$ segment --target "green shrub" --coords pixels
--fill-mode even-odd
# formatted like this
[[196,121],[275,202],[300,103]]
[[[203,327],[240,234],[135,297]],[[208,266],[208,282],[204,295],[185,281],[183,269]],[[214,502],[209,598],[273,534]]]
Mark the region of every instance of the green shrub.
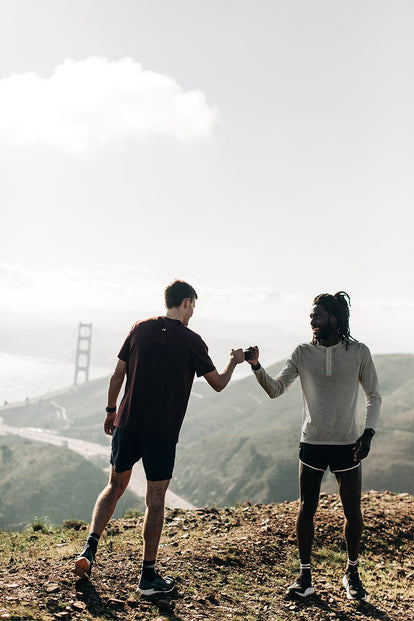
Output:
[[33,530],[35,532],[49,533],[53,526],[49,518],[46,516],[39,517],[35,516],[32,521],[28,524],[28,528]]
[[87,524],[85,521],[78,519],[65,519],[62,525],[62,528],[67,529],[72,529],[76,531],[84,530],[87,528]]
[[143,514],[141,511],[134,509],[126,509],[124,513],[123,517],[127,519],[135,519],[139,518],[143,516]]

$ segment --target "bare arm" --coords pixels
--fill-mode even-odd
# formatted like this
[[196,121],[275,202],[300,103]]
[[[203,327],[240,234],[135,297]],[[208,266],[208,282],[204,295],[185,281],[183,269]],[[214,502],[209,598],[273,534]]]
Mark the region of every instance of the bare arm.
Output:
[[215,370],[205,374],[204,376],[208,383],[215,391],[220,392],[226,387],[230,380],[232,376],[234,370],[237,365],[245,361],[244,353],[242,349],[238,349],[236,350],[232,349],[230,354],[230,358],[229,362],[223,371],[220,374],[215,368]]
[[[117,399],[125,377],[127,367],[127,363],[119,359],[115,369],[110,379],[108,390],[108,397],[107,404],[109,408],[116,407]],[[116,410],[112,413],[107,412],[104,424],[104,430],[107,435],[112,435],[114,423],[116,416]]]

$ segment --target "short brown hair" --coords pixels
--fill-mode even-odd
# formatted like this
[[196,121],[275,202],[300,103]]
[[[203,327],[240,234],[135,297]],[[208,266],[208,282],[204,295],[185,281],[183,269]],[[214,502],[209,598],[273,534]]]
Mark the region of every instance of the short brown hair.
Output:
[[180,280],[175,280],[166,287],[164,294],[166,307],[169,309],[180,306],[184,299],[189,298],[193,300],[198,298],[197,294],[194,288],[189,284],[184,281]]

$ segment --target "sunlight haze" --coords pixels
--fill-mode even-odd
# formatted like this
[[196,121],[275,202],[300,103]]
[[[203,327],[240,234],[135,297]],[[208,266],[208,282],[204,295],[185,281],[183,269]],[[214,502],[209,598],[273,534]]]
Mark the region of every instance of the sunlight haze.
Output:
[[[298,342],[311,338],[308,315],[315,294],[345,290],[351,295],[351,332],[375,353],[413,352],[412,228],[413,112],[412,50],[413,4],[406,1],[333,2],[329,0],[195,2],[190,1],[90,0],[11,0],[0,3],[0,207],[1,211],[0,284],[3,326],[2,351],[34,355],[54,355],[78,321],[94,321],[115,356],[133,320],[163,312],[163,288],[175,278],[182,278],[193,284],[200,295],[191,325],[212,347],[217,360],[226,360],[229,346],[245,346],[254,341],[264,348],[266,364],[285,357]],[[38,346],[42,339],[51,343],[47,353]]]

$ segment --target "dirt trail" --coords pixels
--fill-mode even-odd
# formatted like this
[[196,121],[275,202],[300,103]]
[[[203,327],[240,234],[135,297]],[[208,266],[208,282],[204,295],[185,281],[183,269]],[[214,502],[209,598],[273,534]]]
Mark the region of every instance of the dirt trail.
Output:
[[172,575],[176,581],[176,590],[168,595],[143,598],[136,591],[142,552],[137,534],[142,527],[142,518],[111,521],[100,543],[91,581],[76,580],[70,572],[75,558],[85,539],[85,530],[24,531],[20,533],[0,533],[0,618],[39,621],[52,621],[60,619],[78,619],[82,621],[407,621],[414,621],[414,561],[412,551],[412,522],[414,499],[410,495],[370,492],[362,498],[365,526],[361,559],[361,575],[370,597],[366,602],[347,601],[342,582],[346,554],[343,544],[343,514],[338,496],[322,494],[316,522],[313,579],[316,593],[305,600],[285,596],[286,587],[297,576],[298,564],[295,529],[298,502],[275,505],[246,505],[222,509],[210,508],[187,511],[176,509],[167,511],[157,566],[161,573]]

